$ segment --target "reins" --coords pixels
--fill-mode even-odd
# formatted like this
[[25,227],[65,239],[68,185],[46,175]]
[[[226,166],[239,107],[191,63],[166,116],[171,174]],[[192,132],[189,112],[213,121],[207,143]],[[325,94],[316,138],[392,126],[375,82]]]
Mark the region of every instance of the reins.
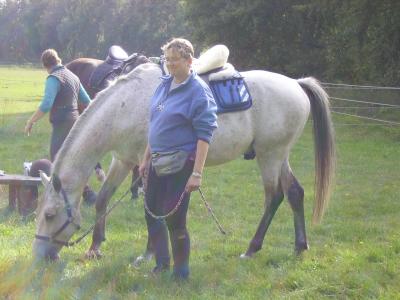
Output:
[[[101,219],[105,218],[115,207],[121,203],[128,194],[130,192],[130,188],[129,188],[120,199],[113,203],[109,209],[100,217],[99,217],[93,225],[88,229],[78,238],[75,241],[71,242],[67,242],[67,245],[65,246],[69,247],[79,243],[82,240],[91,232]],[[134,182],[135,184],[140,178],[140,177]]]

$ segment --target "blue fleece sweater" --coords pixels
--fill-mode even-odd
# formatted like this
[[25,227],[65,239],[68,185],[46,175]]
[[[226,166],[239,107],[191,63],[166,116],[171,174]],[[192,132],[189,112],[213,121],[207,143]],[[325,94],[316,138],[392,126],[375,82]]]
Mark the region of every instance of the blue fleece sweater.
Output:
[[163,152],[177,150],[183,150],[189,152],[195,151],[197,143],[199,139],[210,143],[213,131],[217,126],[217,107],[211,91],[204,81],[194,72],[192,71],[188,79],[182,84],[170,91],[170,88],[173,77],[167,76],[162,76],[162,82],[155,92],[151,100],[149,135],[149,144],[152,153],[157,152]]

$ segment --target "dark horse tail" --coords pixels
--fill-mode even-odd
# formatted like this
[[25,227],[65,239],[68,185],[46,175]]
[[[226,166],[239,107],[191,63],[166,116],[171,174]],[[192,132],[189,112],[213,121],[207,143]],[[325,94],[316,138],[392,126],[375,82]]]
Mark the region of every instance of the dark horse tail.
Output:
[[314,146],[315,152],[315,201],[313,213],[313,223],[319,223],[321,220],[330,198],[331,188],[334,178],[336,158],[335,153],[335,148],[334,131],[330,113],[329,98],[327,94],[316,79],[311,77],[296,80],[306,93],[310,101],[313,121]]

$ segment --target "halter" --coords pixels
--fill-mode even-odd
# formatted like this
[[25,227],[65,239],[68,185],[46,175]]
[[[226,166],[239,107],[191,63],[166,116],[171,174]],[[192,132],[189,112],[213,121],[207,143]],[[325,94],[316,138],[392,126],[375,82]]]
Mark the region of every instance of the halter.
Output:
[[73,222],[72,210],[70,202],[66,194],[65,190],[61,187],[61,194],[63,198],[65,204],[65,208],[67,215],[67,219],[64,223],[54,234],[50,236],[36,235],[35,236],[36,239],[42,240],[53,243],[69,247],[70,246],[74,244],[66,241],[61,241],[56,239],[57,236],[62,232],[71,224],[75,225],[75,226],[78,230],[80,229],[80,225]]
[[[130,189],[127,190],[122,197],[113,204],[104,214],[100,216],[92,226],[88,229],[78,238],[74,241],[70,242],[62,241],[55,239],[70,223],[76,226],[79,231],[80,225],[73,222],[72,211],[71,206],[65,191],[61,187],[61,192],[63,197],[68,218],[62,226],[51,236],[35,235],[36,239],[42,240],[53,243],[68,247],[75,246],[73,245],[77,244],[87,236],[91,232],[101,219],[105,218],[109,213],[123,201],[130,191]],[[138,177],[132,184],[133,185],[137,183],[142,177]]]

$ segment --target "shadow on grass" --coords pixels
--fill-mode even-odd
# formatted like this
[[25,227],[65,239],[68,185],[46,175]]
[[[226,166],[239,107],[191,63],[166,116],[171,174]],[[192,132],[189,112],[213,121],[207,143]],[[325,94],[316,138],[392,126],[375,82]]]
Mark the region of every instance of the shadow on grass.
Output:
[[13,209],[8,206],[7,206],[0,209],[0,222],[2,222],[8,219],[14,214],[15,214],[15,209]]
[[32,260],[8,261],[2,261],[0,264],[0,294],[7,299],[31,298],[50,299],[93,299],[97,296],[101,296],[109,299],[121,298],[117,295],[133,293],[142,293],[145,289],[145,278],[140,275],[141,280],[136,278],[134,272],[125,259],[121,259],[113,261],[64,261],[51,262],[37,261]]
[[20,215],[17,210],[12,209],[8,206],[7,206],[0,209],[0,224],[6,224],[4,223],[12,224],[16,226],[24,225],[28,225],[30,223],[34,222],[36,217],[36,213],[34,212],[28,215],[24,216]]

